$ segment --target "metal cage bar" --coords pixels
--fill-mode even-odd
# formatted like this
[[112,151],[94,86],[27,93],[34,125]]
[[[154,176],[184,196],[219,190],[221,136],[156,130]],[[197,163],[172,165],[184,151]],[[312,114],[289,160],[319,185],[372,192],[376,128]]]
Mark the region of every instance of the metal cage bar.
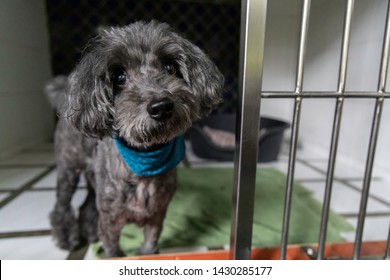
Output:
[[341,94],[341,96],[337,98],[334,117],[334,121],[332,130],[331,145],[329,155],[328,165],[325,188],[324,199],[321,219],[318,249],[318,253],[317,258],[320,260],[324,258],[325,245],[326,241],[328,220],[329,219],[330,205],[332,190],[336,160],[340,129],[341,124],[344,100],[343,94],[344,95],[348,62],[348,57],[352,18],[354,5],[354,0],[348,0],[346,3],[346,8],[344,22],[343,38],[342,42],[340,62],[339,73],[338,88],[337,92]]
[[240,48],[240,96],[237,116],[236,151],[235,156],[234,189],[232,215],[231,242],[230,243],[230,258],[235,259],[249,259],[251,250],[254,204],[255,182],[256,177],[258,153],[258,139],[260,116],[261,86],[262,76],[265,30],[265,25],[267,0],[242,0],[242,10]]
[[348,98],[358,98],[362,99],[367,98],[380,98],[378,97],[388,98],[390,97],[390,93],[386,92],[363,92],[365,91],[359,92],[343,92],[343,93],[323,91],[313,91],[307,92],[303,91],[303,92],[297,94],[296,92],[288,91],[275,91],[271,92],[262,92],[261,97],[264,98],[295,98],[298,96],[302,98],[341,98],[339,97]]
[[389,224],[389,229],[387,242],[387,246],[385,254],[385,259],[390,260],[390,226]]
[[[285,91],[261,92],[261,86],[264,46],[266,8],[267,0],[242,0],[242,7],[240,69],[240,89],[241,93],[237,121],[235,172],[235,191],[233,197],[233,216],[231,242],[231,259],[250,259],[253,216],[257,155],[258,148],[257,144],[258,130],[253,128],[259,127],[260,104],[261,98],[295,98],[291,137],[285,198],[280,255],[281,260],[286,258],[294,176],[302,100],[306,98],[336,98],[336,104],[329,157],[319,241],[318,259],[323,259],[328,219],[340,128],[343,108],[344,98],[365,98],[376,99],[366,163],[363,186],[353,258],[360,258],[363,230],[371,178],[383,107],[384,100],[390,97],[390,93],[385,92],[390,46],[390,0],[388,4],[379,78],[377,91],[368,92],[364,91],[345,92],[345,86],[348,62],[348,51],[351,28],[354,0],[347,0],[346,7],[340,59],[338,88],[336,92],[324,91],[303,91],[303,80],[305,53],[311,0],[303,0],[295,91]],[[390,260],[390,228],[389,230],[385,258]]]
[[[368,199],[371,180],[376,148],[380,124],[383,108],[384,98],[381,97],[376,98],[376,102],[370,137],[365,171],[364,176],[362,193],[359,211],[358,221],[355,240],[355,244],[353,256],[353,259],[360,259],[362,239]],[[390,33],[389,29],[390,21],[390,0],[388,3],[384,37],[381,58],[381,62],[378,85],[378,92],[381,93],[385,91],[388,66],[390,39]]]
[[348,61],[349,43],[350,39],[351,27],[352,17],[354,4],[354,0],[347,0],[346,4],[346,8],[344,20],[344,24],[343,37],[341,51],[341,55],[339,73],[338,89],[337,92],[342,94],[345,90]]
[[296,78],[296,86],[295,93],[301,93],[303,88],[304,68],[304,63],[306,50],[307,34],[308,34],[309,20],[310,12],[311,0],[304,0],[303,3],[302,9],[301,30],[299,43],[298,60]]
[[295,100],[294,108],[294,112],[292,124],[291,139],[290,146],[288,167],[286,188],[283,217],[282,232],[280,250],[280,259],[284,260],[286,257],[288,241],[289,226],[290,218],[292,197],[294,177],[295,167],[296,154],[298,138],[299,126],[301,107],[301,103],[302,99],[298,96]]
[[[286,188],[284,207],[280,252],[280,259],[285,259],[287,250],[290,218],[294,178],[297,144],[298,140],[300,116],[301,110],[302,98],[298,96],[295,98],[294,111],[292,125],[290,148]],[[295,93],[298,94],[302,91],[304,71],[304,63],[308,30],[311,0],[304,0],[303,3],[302,8],[301,27],[300,34],[296,80],[296,88]]]
[[367,158],[365,172],[364,176],[362,194],[361,201],[359,210],[358,223],[356,233],[355,244],[353,256],[353,259],[360,259],[361,247],[364,225],[365,218],[369,192],[372,173],[375,154],[376,147],[378,136],[381,117],[382,113],[383,103],[384,98],[378,98],[376,102],[375,110],[372,124],[372,128],[370,138]]
[[390,46],[390,0],[388,3],[387,11],[385,28],[383,44],[381,61],[379,78],[378,87],[378,93],[385,93],[386,82],[388,69],[389,56]]

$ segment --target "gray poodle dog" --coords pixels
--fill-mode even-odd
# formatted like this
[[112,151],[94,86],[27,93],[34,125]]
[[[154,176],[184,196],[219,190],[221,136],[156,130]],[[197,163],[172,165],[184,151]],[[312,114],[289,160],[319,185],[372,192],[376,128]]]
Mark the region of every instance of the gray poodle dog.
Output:
[[[176,189],[176,166],[184,158],[184,132],[196,121],[206,116],[220,103],[224,80],[214,63],[197,47],[176,33],[166,24],[151,21],[134,23],[124,27],[100,29],[97,36],[88,44],[83,57],[69,77],[58,77],[46,84],[46,92],[60,116],[55,133],[55,149],[58,173],[57,186],[57,198],[54,209],[50,215],[53,235],[59,247],[73,250],[85,242],[101,240],[107,257],[122,255],[119,245],[120,232],[125,224],[134,223],[144,228],[144,242],[139,250],[140,254],[158,253],[158,242],[169,203]],[[80,209],[77,217],[70,204],[81,173],[85,174],[89,194]]]

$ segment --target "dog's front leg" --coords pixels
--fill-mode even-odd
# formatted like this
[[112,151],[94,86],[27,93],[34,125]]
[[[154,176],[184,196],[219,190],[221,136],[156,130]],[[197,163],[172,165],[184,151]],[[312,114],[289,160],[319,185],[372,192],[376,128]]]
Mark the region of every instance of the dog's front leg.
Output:
[[121,229],[125,225],[125,221],[121,221],[120,217],[115,218],[109,213],[105,211],[100,211],[99,222],[99,237],[103,244],[104,253],[107,258],[124,256],[124,253],[120,249],[119,244],[119,240]]
[[50,214],[50,220],[52,228],[52,233],[59,247],[68,250],[73,250],[80,246],[79,229],[77,221],[71,203],[72,198],[76,190],[80,173],[80,168],[72,166],[66,162],[60,162],[57,167],[58,171],[57,185],[56,196],[57,198],[54,209]]
[[149,206],[154,209],[154,214],[149,219],[146,223],[144,227],[144,242],[139,251],[141,255],[155,254],[158,253],[158,241],[163,228],[163,223],[167,212],[168,206],[175,192],[176,188],[176,170],[173,170],[154,178],[149,184],[149,190],[155,190],[150,192],[149,200]]
[[88,189],[88,193],[86,198],[79,210],[79,225],[81,237],[90,243],[98,241],[98,217],[99,215],[96,206],[96,197],[94,189],[88,184],[87,189]]
[[155,218],[147,224],[145,225],[144,230],[144,242],[139,251],[140,254],[143,255],[157,254],[159,249],[158,248],[158,240],[160,236],[163,226],[164,215],[163,217],[157,217]]

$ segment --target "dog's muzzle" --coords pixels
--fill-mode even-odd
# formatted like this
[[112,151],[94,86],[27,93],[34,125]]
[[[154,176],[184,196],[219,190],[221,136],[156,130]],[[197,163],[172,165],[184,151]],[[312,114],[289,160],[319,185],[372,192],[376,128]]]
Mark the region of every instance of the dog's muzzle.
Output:
[[174,108],[174,104],[172,100],[166,97],[161,99],[155,100],[149,103],[147,107],[147,111],[152,119],[156,120],[157,121],[165,121],[172,117]]

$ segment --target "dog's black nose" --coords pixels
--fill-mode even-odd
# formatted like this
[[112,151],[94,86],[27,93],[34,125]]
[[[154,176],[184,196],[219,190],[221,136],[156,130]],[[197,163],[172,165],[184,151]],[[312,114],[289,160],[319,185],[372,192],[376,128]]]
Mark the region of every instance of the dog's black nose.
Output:
[[174,107],[174,104],[172,100],[168,98],[164,98],[162,99],[156,100],[149,103],[147,107],[147,111],[152,119],[156,120],[157,121],[164,121],[168,119],[172,116]]

